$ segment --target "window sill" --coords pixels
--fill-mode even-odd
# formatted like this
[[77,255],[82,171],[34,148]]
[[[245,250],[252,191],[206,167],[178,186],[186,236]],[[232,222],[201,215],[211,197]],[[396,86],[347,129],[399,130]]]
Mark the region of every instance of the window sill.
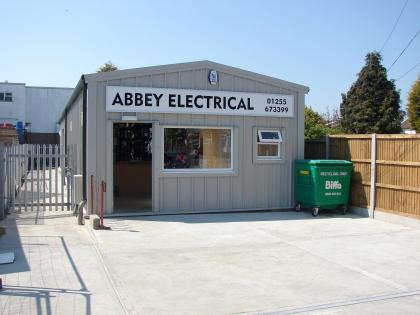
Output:
[[285,160],[284,158],[275,158],[271,159],[267,158],[268,159],[255,158],[253,162],[255,163],[253,164],[282,164],[286,161]]
[[210,177],[231,176],[237,176],[238,174],[237,170],[230,169],[224,170],[220,169],[218,169],[213,170],[161,170],[160,173],[160,177]]

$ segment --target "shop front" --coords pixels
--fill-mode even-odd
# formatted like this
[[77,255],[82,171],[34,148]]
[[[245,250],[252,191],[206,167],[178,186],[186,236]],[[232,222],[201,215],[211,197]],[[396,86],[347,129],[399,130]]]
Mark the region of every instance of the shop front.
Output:
[[154,214],[283,209],[293,207],[293,160],[303,157],[304,135],[304,97],[309,89],[304,86],[207,61],[196,62],[84,75],[67,107],[61,123],[78,120],[81,132],[77,133],[65,129],[65,144],[79,146],[80,173],[85,176],[85,199],[95,198],[89,190],[89,178],[106,182],[105,210],[109,214],[127,214],[131,213]]

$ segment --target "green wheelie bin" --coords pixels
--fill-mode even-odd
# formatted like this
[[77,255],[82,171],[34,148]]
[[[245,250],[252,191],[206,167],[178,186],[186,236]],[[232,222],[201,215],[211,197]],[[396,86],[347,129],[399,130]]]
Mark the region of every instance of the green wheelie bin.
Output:
[[311,208],[313,216],[317,216],[320,209],[335,209],[340,207],[344,215],[347,211],[349,195],[351,176],[353,167],[352,162],[344,160],[295,160],[295,189],[296,205],[295,210],[299,211],[303,208]]

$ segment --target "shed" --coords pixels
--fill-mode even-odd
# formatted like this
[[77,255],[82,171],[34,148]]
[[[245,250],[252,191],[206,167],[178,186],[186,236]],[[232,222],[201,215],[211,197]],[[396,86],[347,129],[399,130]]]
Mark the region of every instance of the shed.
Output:
[[84,176],[83,192],[89,213],[97,197],[92,185],[102,181],[106,182],[105,209],[106,214],[125,214],[129,213],[158,214],[279,209],[294,207],[293,163],[295,159],[302,159],[304,155],[304,117],[305,95],[310,89],[305,86],[209,61],[199,61],[83,75],[77,85],[60,119],[61,143],[73,152],[76,160],[74,172]]

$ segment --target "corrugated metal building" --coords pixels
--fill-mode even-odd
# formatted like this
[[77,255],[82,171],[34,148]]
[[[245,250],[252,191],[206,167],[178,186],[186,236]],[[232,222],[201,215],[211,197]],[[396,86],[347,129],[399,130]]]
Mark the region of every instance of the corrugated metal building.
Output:
[[66,105],[73,90],[72,88],[48,87],[28,86],[24,83],[20,83],[0,82],[0,124],[10,124],[18,128],[19,122],[25,130],[25,137],[20,141],[26,143],[37,143],[42,144],[57,143],[58,137],[58,131],[57,124],[61,114]]
[[104,180],[107,185],[105,204],[106,213],[144,212],[154,214],[291,208],[294,204],[293,179],[293,161],[304,157],[304,114],[305,94],[309,91],[308,87],[243,70],[208,61],[194,62],[84,75],[79,82],[60,120],[61,143],[72,147],[77,156],[76,173],[84,175],[84,193],[89,209],[91,202],[90,179],[94,177],[95,183]]

